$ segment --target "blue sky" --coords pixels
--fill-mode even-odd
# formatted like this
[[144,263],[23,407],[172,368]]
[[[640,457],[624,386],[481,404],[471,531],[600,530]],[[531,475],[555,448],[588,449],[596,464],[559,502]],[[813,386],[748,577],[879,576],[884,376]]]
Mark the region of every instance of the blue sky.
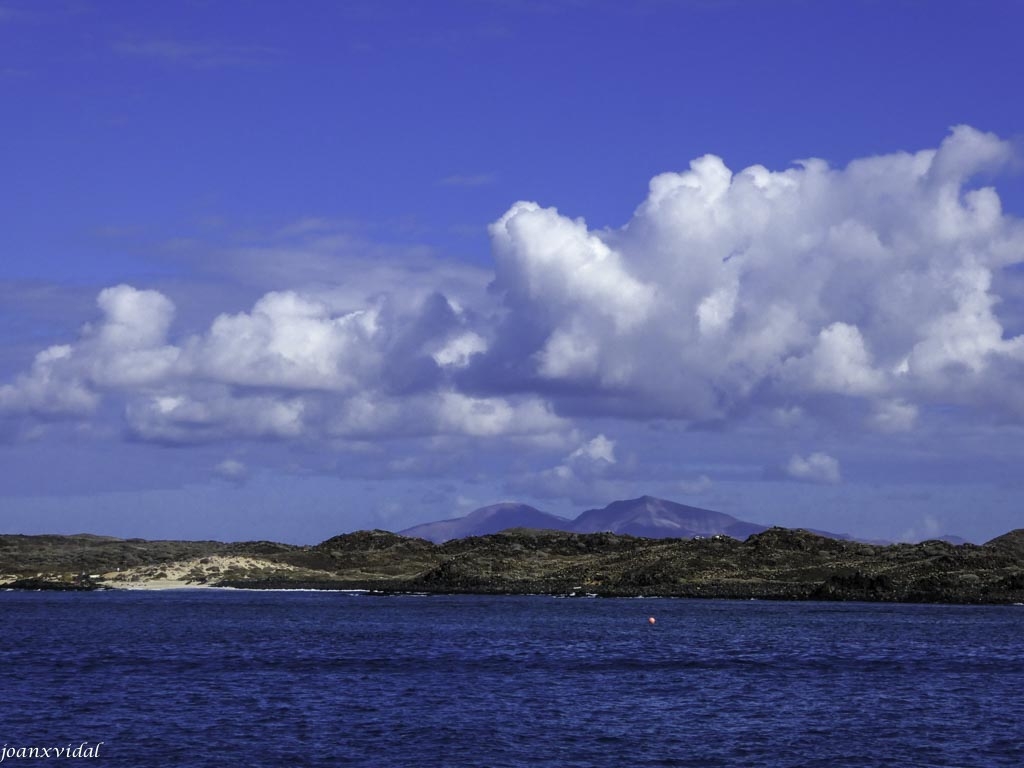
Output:
[[753,520],[900,540],[952,532],[980,541],[1023,524],[1020,462],[1024,448],[1024,186],[1021,175],[1021,3],[867,2],[238,2],[157,4],[0,1],[0,495],[0,532],[90,532],[127,536],[315,541],[365,526],[397,529],[511,498],[569,516],[614,499],[651,493]]

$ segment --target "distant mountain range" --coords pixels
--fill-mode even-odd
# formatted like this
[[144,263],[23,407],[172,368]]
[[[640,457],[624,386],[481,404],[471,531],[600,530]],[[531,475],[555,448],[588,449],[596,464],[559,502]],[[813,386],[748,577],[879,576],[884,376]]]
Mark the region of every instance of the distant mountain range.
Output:
[[[610,532],[649,538],[690,538],[723,535],[739,540],[767,530],[770,526],[744,521],[727,514],[645,495],[636,499],[615,501],[602,508],[587,510],[572,520],[546,512],[525,504],[506,502],[482,507],[462,517],[422,524],[400,531],[401,535],[425,539],[439,544],[453,539],[489,535],[513,528],[543,529],[580,533]],[[885,545],[892,542],[875,539],[860,539],[850,535],[805,528],[808,532],[838,540],[858,541],[875,545]],[[946,535],[931,537],[955,545],[969,543],[959,536]]]
[[[741,520],[727,514],[648,496],[635,499],[615,501],[600,509],[588,509],[573,520],[554,515],[524,504],[502,503],[480,508],[463,517],[422,524],[400,531],[401,535],[422,538],[438,544],[454,539],[493,534],[511,528],[530,528],[582,533],[610,532],[650,538],[691,538],[703,536],[725,535],[744,541],[748,536],[768,530],[766,526]],[[812,531],[817,534],[839,539],[851,539],[849,535]]]

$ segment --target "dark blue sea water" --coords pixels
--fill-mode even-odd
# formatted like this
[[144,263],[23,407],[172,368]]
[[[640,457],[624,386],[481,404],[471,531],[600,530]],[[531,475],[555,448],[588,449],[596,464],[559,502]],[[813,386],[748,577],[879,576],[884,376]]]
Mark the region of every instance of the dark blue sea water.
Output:
[[[678,766],[965,767],[1024,766],[1024,608],[513,597],[393,597],[297,592],[181,591],[157,593],[0,593],[0,743],[11,747],[103,741],[98,759],[38,761],[52,765],[171,766],[509,766]],[[29,764],[11,757],[0,766]]]

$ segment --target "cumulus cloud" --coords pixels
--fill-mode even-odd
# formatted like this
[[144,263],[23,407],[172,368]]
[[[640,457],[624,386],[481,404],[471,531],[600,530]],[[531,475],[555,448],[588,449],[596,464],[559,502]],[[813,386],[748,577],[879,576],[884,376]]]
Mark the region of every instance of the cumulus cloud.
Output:
[[304,390],[353,391],[366,378],[376,375],[381,365],[381,345],[376,338],[382,333],[379,309],[373,306],[335,315],[323,304],[290,291],[270,293],[261,298],[250,312],[218,316],[206,334],[189,345],[188,355],[197,373],[205,378],[230,384]]
[[[930,405],[954,404],[1019,422],[1023,417],[1024,338],[1008,331],[1000,317],[1000,272],[1024,261],[1024,224],[1003,212],[997,191],[973,181],[1010,163],[1011,145],[995,136],[959,125],[936,148],[858,159],[839,169],[813,158],[778,171],[755,165],[735,172],[713,154],[697,158],[684,171],[659,174],[624,227],[599,231],[535,202],[517,202],[490,227],[494,265],[489,293],[483,269],[459,267],[419,251],[356,260],[349,251],[358,246],[320,222],[305,222],[263,247],[225,254],[277,285],[244,310],[224,311],[195,332],[175,335],[175,305],[165,293],[121,284],[99,292],[96,317],[76,338],[40,351],[23,372],[0,385],[0,415],[29,420],[91,419],[105,400],[119,407],[134,439],[179,443],[221,440],[352,440],[459,435],[474,440],[534,440],[562,452],[542,478],[578,499],[617,472],[614,435],[581,440],[576,418],[593,416],[733,426],[754,414],[760,424],[808,430],[816,419],[858,416],[865,430],[912,432]],[[838,461],[816,453],[789,461],[788,477],[837,483]],[[297,262],[304,280],[288,277]]]
[[785,469],[788,476],[795,479],[808,482],[833,484],[841,481],[839,462],[833,456],[820,452],[816,452],[804,457],[797,455],[792,456]]
[[78,375],[72,362],[73,348],[69,345],[56,345],[37,353],[29,371],[19,376],[13,383],[0,386],[0,412],[32,414],[42,416],[83,415],[92,412],[98,404],[100,398],[89,389]]
[[796,388],[804,387],[811,390],[848,395],[869,395],[879,391],[883,386],[883,375],[873,368],[862,334],[857,327],[845,323],[837,322],[821,330],[810,352],[802,357],[791,357],[783,364],[783,372]]
[[644,322],[654,297],[654,290],[633,277],[626,268],[622,256],[595,234],[588,231],[583,220],[568,220],[553,209],[545,209],[534,203],[519,202],[490,227],[497,276],[496,283],[513,309],[531,314],[530,322],[541,322],[550,331],[547,340],[535,353],[536,371],[545,378],[591,378],[597,376],[612,384],[626,371],[616,372],[614,361],[605,357],[603,350],[607,338],[630,333]]
[[126,427],[135,439],[167,443],[197,443],[229,438],[270,439],[460,435],[483,439],[563,436],[571,427],[544,399],[529,395],[502,396],[461,392],[451,379],[487,348],[486,337],[472,328],[474,313],[457,300],[435,292],[379,292],[361,299],[350,290],[278,291],[265,294],[247,311],[221,314],[202,332],[169,341],[176,307],[160,292],[122,285],[102,290],[97,298],[98,320],[83,327],[78,341],[40,351],[30,370],[0,388],[0,414],[34,418],[87,418],[104,398],[122,402]]
[[[874,425],[887,429],[910,428],[915,403],[953,399],[987,408],[990,390],[1012,386],[1006,370],[1021,372],[1024,338],[1007,336],[994,309],[1000,298],[992,289],[994,272],[1024,259],[1024,226],[1003,212],[994,188],[969,186],[978,173],[1001,169],[1011,158],[1010,145],[993,135],[958,125],[937,149],[864,158],[838,169],[815,159],[778,172],[756,165],[733,173],[722,159],[709,154],[692,162],[688,171],[658,175],[631,220],[621,229],[597,231],[533,203],[517,203],[492,227],[497,288],[510,315],[487,357],[516,353],[524,385],[553,391],[576,412],[606,413],[612,397],[620,414],[632,403],[635,416],[657,415],[694,420],[727,419],[755,407],[792,408],[792,402],[809,393],[865,400],[872,404]],[[507,339],[527,329],[528,348]]]
[[179,361],[180,350],[167,342],[167,334],[175,312],[174,304],[160,292],[149,290],[139,290],[127,285],[120,285],[100,291],[96,302],[103,313],[103,319],[95,328],[87,327],[83,339],[77,350],[86,364],[88,376],[93,383],[100,386],[135,388],[161,381],[170,375]]
[[178,361],[179,350],[165,344],[167,331],[174,314],[173,304],[157,291],[141,291],[124,284],[102,290],[96,300],[102,317],[96,324],[84,326],[79,343],[53,346],[38,353],[30,370],[11,383],[0,387],[0,410],[50,416],[82,416],[94,411],[101,399],[99,392],[105,388],[133,389],[147,386],[168,376]]

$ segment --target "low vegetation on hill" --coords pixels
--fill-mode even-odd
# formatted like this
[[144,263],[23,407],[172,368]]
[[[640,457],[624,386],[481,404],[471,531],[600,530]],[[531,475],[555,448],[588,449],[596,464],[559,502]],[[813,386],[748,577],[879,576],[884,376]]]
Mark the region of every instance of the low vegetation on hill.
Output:
[[980,545],[954,545],[941,541],[880,546],[828,538],[805,531],[773,528],[740,541],[724,536],[688,539],[650,539],[607,533],[588,534],[515,528],[497,534],[453,540],[440,545],[383,531],[363,531],[334,537],[317,545],[304,547],[266,542],[237,543],[127,540],[90,536],[0,536],[0,586],[11,588],[89,588],[142,585],[155,581],[172,586],[203,585],[257,588],[361,589],[400,592],[453,593],[537,593],[567,595],[650,596],[934,602],[1024,602],[1024,528]]

